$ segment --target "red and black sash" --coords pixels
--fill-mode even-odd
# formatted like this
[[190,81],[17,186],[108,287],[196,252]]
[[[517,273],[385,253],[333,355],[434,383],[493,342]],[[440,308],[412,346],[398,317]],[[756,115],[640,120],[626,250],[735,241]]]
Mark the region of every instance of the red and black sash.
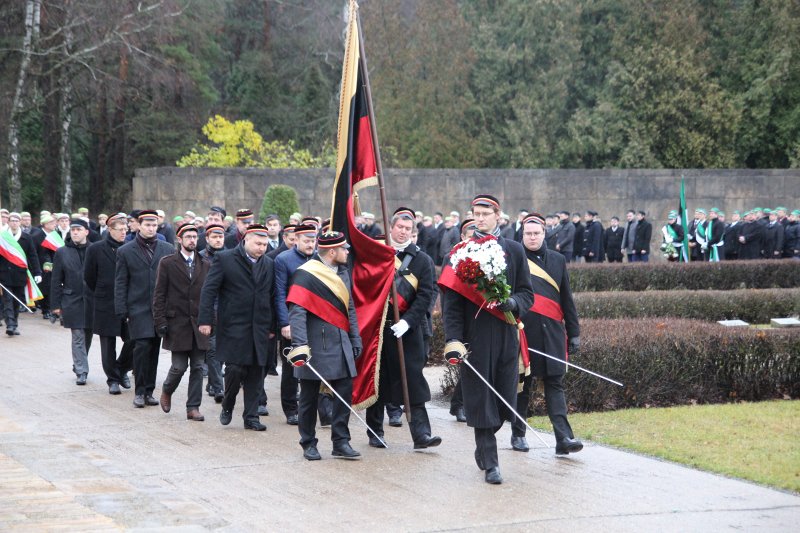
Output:
[[339,276],[319,260],[314,259],[307,262],[298,268],[293,276],[291,285],[286,301],[300,306],[331,324],[347,332],[350,328],[348,309],[349,305],[349,291]]
[[534,302],[530,309],[533,312],[560,322],[564,320],[564,314],[560,304],[560,290],[558,285],[548,273],[534,262],[528,259],[528,265],[532,280],[534,291]]
[[[492,316],[505,323],[510,324],[504,313],[495,308],[488,308],[486,299],[475,286],[463,282],[455,273],[450,264],[445,264],[442,270],[438,283],[441,287],[452,290],[459,294],[481,308],[481,311],[486,311]],[[529,359],[528,346],[526,336],[522,334],[521,323],[517,318],[514,324],[519,328],[520,354],[524,368],[528,368],[530,364]]]
[[409,271],[405,274],[402,273],[403,269],[401,260],[395,255],[395,267],[396,273],[395,278],[398,300],[398,307],[400,314],[405,313],[411,305],[418,289],[419,281],[415,275]]

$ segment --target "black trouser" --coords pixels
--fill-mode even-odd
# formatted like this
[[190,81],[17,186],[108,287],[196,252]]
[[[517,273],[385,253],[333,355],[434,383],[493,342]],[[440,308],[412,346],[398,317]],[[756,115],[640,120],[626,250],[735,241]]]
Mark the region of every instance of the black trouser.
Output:
[[164,381],[162,387],[162,391],[166,394],[170,395],[174,393],[189,365],[191,366],[189,377],[187,400],[186,405],[187,411],[194,409],[199,408],[202,400],[203,378],[203,362],[205,358],[205,351],[199,349],[193,339],[192,350],[188,351],[172,351],[172,364]]
[[402,406],[396,405],[388,401],[385,405],[387,414],[390,418],[397,417],[401,417],[403,413],[403,410]]
[[[409,425],[412,440],[416,443],[426,440],[431,434],[431,427],[426,408],[424,403],[411,406],[410,410],[411,418]],[[383,437],[384,433],[383,427],[384,415],[384,407],[390,404],[385,404],[379,400],[366,410],[366,422],[371,429],[380,436]],[[372,433],[367,431],[368,437],[373,437]]]
[[158,360],[161,341],[160,337],[133,339],[133,364],[135,376],[135,394],[140,395],[151,396],[155,388]]
[[215,393],[222,393],[224,389],[221,365],[219,361],[216,357],[216,338],[214,334],[209,337],[209,348],[205,353],[205,360],[208,370],[208,381],[207,390],[212,391]]
[[[25,302],[25,286],[6,286],[7,291],[4,288],[2,296],[3,313],[6,323],[6,329],[16,329],[18,325],[19,308],[20,304],[11,295],[12,294],[17,297],[20,301]],[[7,292],[10,290],[11,294]]]
[[116,341],[117,337],[100,336],[101,360],[104,372],[107,377],[107,384],[117,383],[120,384],[122,380],[122,376],[130,370],[132,366],[132,362],[133,342],[124,342],[118,359],[116,353]]
[[221,409],[232,411],[235,405],[239,389],[243,388],[244,403],[243,418],[245,422],[259,422],[258,409],[258,402],[263,382],[263,365],[241,365],[226,363],[224,380],[225,384],[225,390]]
[[573,252],[571,251],[563,251],[561,252],[560,252],[564,257],[567,263],[572,261]]
[[263,378],[261,384],[261,390],[259,396],[259,405],[266,406],[268,401],[266,389],[266,378],[270,371],[275,369],[277,360],[275,357],[277,346],[277,341],[275,337],[267,341],[267,364],[262,369]]
[[287,417],[298,414],[298,402],[297,398],[298,384],[298,380],[294,377],[293,366],[285,358],[281,357],[282,361],[282,367],[280,388],[281,402],[282,410]]
[[[320,381],[300,379],[300,395],[298,405],[298,416],[299,420],[298,427],[301,438],[299,442],[303,449],[317,445],[318,440],[315,436],[315,430],[317,418],[317,406],[319,399]],[[348,426],[350,411],[346,405],[337,398],[332,405],[331,437],[334,447],[350,441],[350,435]],[[349,377],[328,381],[335,391],[343,398],[349,401],[352,397],[353,380]]]
[[[544,382],[544,393],[547,412],[552,425],[557,443],[567,438],[575,438],[567,418],[567,407],[563,384],[563,375],[547,376],[541,378]],[[517,404],[520,414],[527,419],[529,415],[528,409],[533,381],[533,374],[525,378],[522,392],[518,393]],[[512,423],[512,436],[525,436],[527,427],[516,418]]]
[[461,379],[459,371],[458,375],[458,379],[454,388],[450,403],[450,409],[451,413],[459,408],[463,408],[463,396]]
[[476,445],[476,453],[475,451],[476,460],[483,469],[488,469],[499,466],[496,437],[495,434],[502,426],[498,426],[494,428],[474,428],[474,432]]

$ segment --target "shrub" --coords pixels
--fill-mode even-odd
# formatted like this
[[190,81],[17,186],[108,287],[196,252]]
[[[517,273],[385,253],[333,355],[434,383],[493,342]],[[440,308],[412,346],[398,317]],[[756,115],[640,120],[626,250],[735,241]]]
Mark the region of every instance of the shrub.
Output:
[[800,262],[788,259],[784,260],[739,261],[680,263],[584,264],[572,264],[569,271],[572,292],[599,291],[687,290],[721,290],[775,288],[800,288]]
[[670,317],[715,321],[737,319],[753,323],[768,323],[771,318],[794,316],[800,314],[800,289],[746,289],[725,291],[698,291],[686,290],[635,292],[591,292],[575,293],[574,299],[580,319]]
[[292,187],[285,185],[272,185],[267,188],[265,193],[259,217],[260,222],[263,223],[268,215],[273,214],[277,214],[282,224],[286,224],[292,213],[299,211],[299,205],[296,191]]

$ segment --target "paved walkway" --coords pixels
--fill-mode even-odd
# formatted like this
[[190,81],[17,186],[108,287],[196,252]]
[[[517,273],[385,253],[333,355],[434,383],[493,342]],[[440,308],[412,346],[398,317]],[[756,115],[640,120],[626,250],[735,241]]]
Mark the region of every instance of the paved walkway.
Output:
[[[445,439],[441,447],[429,451],[413,452],[407,428],[387,428],[388,450],[368,448],[365,431],[351,418],[352,445],[364,454],[362,461],[350,462],[330,458],[329,430],[320,430],[322,461],[310,463],[302,460],[296,427],[287,426],[277,404],[270,406],[272,415],[262,419],[270,429],[262,433],[242,430],[240,408],[234,412],[234,422],[225,428],[218,423],[219,406],[205,395],[202,408],[207,421],[200,423],[184,420],[186,380],[173,398],[173,412],[165,415],[158,407],[132,408],[132,390],[109,396],[100,365],[98,344],[92,347],[88,386],[76,387],[71,370],[68,331],[35,316],[21,317],[21,337],[0,339],[0,367],[4,381],[0,387],[0,530],[273,531],[616,531],[795,531],[800,520],[800,497],[593,444],[569,458],[555,459],[552,448],[537,448],[526,454],[511,451],[508,426],[499,433],[501,469],[506,483],[489,487],[474,464],[472,432],[464,425],[455,422],[442,405],[430,409],[434,430]],[[157,395],[169,364],[165,351],[160,360]],[[268,379],[268,392],[275,398],[279,378]]]

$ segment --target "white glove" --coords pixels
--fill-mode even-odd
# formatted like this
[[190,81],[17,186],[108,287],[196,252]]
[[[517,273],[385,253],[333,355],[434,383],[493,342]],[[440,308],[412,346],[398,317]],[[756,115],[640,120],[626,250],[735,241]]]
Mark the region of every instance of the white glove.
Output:
[[38,276],[34,276],[34,280],[37,284],[41,283],[42,279],[42,277],[37,275]]
[[390,327],[396,338],[400,338],[411,328],[406,321],[401,319],[401,320]]

